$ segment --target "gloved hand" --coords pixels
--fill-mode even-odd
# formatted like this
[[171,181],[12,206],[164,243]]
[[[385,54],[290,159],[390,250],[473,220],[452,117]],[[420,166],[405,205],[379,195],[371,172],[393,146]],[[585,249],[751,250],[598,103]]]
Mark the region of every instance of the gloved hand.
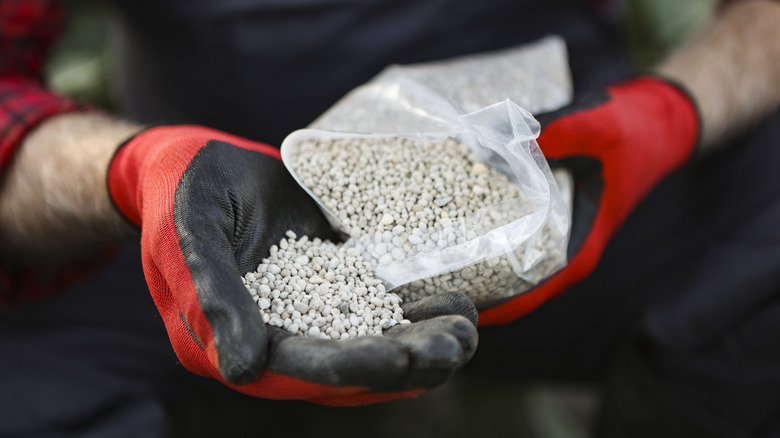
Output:
[[197,374],[213,377],[243,393],[272,399],[304,399],[329,404],[358,404],[411,396],[446,381],[453,372],[469,360],[477,345],[476,310],[464,295],[446,294],[408,305],[406,316],[415,323],[389,329],[386,335],[339,341],[303,338],[264,324],[261,313],[243,284],[240,276],[255,269],[272,245],[278,244],[287,230],[312,237],[331,238],[336,237],[317,207],[286,171],[275,148],[200,126],[160,126],[143,131],[124,144],[112,160],[108,174],[109,191],[119,211],[141,230],[142,260],[146,279],[175,351],[184,366]]
[[480,325],[491,325],[507,323],[528,313],[591,273],[597,264],[607,243],[636,206],[661,179],[690,160],[697,146],[700,126],[696,105],[683,90],[660,78],[642,77],[610,87],[604,93],[589,95],[558,111],[538,116],[543,128],[537,141],[545,156],[555,165],[561,165],[572,170],[575,181],[575,190],[572,232],[568,250],[569,262],[567,266],[535,288],[514,298],[484,310],[480,307]]

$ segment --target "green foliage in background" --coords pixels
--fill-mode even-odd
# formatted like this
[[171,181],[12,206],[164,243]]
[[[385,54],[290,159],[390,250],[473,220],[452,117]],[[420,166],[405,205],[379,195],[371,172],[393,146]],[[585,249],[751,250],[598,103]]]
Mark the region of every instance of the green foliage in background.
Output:
[[704,25],[711,19],[719,0],[625,0],[621,14],[623,28],[633,55],[635,63],[639,69],[645,70],[651,67],[663,59],[671,49],[683,42]]
[[66,23],[63,35],[56,41],[47,60],[44,73],[46,82],[51,88],[63,94],[106,108],[113,108],[109,87],[109,66],[107,36],[107,24],[104,10],[99,1],[73,0],[65,2],[66,10]]

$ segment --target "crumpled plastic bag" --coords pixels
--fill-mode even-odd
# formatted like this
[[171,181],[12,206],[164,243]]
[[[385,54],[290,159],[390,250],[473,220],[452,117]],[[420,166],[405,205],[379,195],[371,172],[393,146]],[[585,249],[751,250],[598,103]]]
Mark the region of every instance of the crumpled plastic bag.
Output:
[[[569,101],[571,88],[562,39],[551,37],[531,45],[505,51],[427,64],[391,67],[368,83],[355,89],[311,125],[314,129],[299,130],[287,137],[282,146],[282,160],[295,178],[319,204],[332,224],[351,237],[345,244],[357,249],[374,267],[374,274],[386,283],[387,288],[407,300],[419,299],[426,295],[454,290],[465,293],[478,303],[514,296],[531,288],[564,266],[570,226],[570,181],[565,174],[553,175],[535,140],[540,129],[533,116],[513,100],[521,100],[537,111],[553,110]],[[498,171],[521,188],[518,196],[483,208],[457,220],[445,221],[424,230],[408,230],[386,243],[387,228],[356,230],[347,229],[338,216],[316,192],[317,180],[303,181],[301,166],[328,166],[328,160],[317,161],[318,143],[345,140],[367,142],[394,141],[399,138],[429,143],[450,138],[465,145],[486,165]],[[500,81],[486,80],[501,77]]]

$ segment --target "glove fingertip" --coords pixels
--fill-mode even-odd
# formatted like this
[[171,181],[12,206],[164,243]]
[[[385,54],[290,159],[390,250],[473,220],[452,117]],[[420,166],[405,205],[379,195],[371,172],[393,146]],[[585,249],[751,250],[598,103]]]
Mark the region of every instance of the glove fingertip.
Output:
[[450,340],[444,340],[441,336],[456,340],[461,350],[458,355],[463,364],[471,359],[476,351],[478,344],[478,333],[476,325],[465,317],[458,315],[444,315],[422,321],[418,323],[403,325],[396,325],[384,331],[383,335],[406,343],[415,343],[424,342],[430,346],[437,346],[439,341],[446,345]]
[[452,330],[455,326],[447,319],[458,319],[463,327],[470,327],[474,332],[477,329],[468,321],[462,317],[451,315],[437,318],[419,323],[420,327],[415,327],[416,324],[406,325],[395,330],[390,329],[387,333],[407,350],[410,364],[406,384],[412,387],[419,387],[432,388],[440,385],[449,380],[455,372],[468,362],[474,352],[470,350],[471,342],[461,339],[462,334]]
[[403,378],[409,367],[409,359],[403,346],[391,339],[382,337],[368,336],[340,341],[293,336],[282,338],[272,349],[273,355],[268,366],[269,371],[290,376],[303,381],[338,387],[346,387],[355,386],[369,388],[374,391],[396,390],[394,384]]
[[218,368],[221,376],[230,384],[239,385],[248,384],[254,382],[266,367],[268,359],[268,340],[265,324],[257,326],[253,325],[251,329],[240,330],[237,334],[233,329],[229,335],[220,336],[219,332],[215,332],[214,340],[217,353]]
[[460,342],[463,349],[464,363],[471,359],[477,350],[478,342],[478,334],[476,322],[465,318],[452,317],[450,328],[450,333],[454,335]]
[[416,322],[444,315],[461,315],[469,321],[476,327],[478,323],[478,312],[472,301],[464,294],[457,292],[445,292],[421,299],[422,300],[402,304],[405,317],[411,321]]
[[244,356],[237,355],[232,353],[219,357],[219,370],[221,375],[228,383],[236,385],[242,385],[252,383],[258,378],[265,366],[266,360],[265,356],[261,358],[248,358]]

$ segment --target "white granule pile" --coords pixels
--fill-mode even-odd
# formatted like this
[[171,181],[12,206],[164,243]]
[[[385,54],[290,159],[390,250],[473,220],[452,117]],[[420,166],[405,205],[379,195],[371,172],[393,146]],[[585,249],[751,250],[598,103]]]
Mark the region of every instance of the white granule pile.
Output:
[[302,336],[337,340],[370,335],[381,335],[383,330],[397,324],[409,324],[409,320],[404,319],[399,296],[386,291],[382,282],[374,277],[371,267],[354,248],[346,249],[342,246],[316,238],[311,240],[306,236],[298,237],[289,230],[286,238],[270,248],[270,256],[262,261],[256,272],[247,273],[243,278],[244,283],[258,305],[266,323]]
[[[529,212],[523,189],[496,169],[486,166],[468,146],[454,138],[424,140],[390,136],[386,137],[348,137],[327,139],[317,138],[301,140],[290,164],[302,182],[340,222],[343,230],[352,237],[369,236],[362,240],[360,251],[368,261],[376,266],[468,241],[487,230],[512,222]],[[514,295],[532,287],[536,279],[541,279],[554,272],[565,263],[565,254],[555,247],[563,236],[547,225],[532,245],[514,249],[514,260],[504,256],[483,260],[461,269],[410,283],[393,290],[405,301],[416,300],[432,294],[449,291],[461,291],[478,302]],[[540,254],[546,255],[520,278],[513,267]],[[452,225],[469,217],[479,211],[486,212],[476,226],[461,228]]]
[[399,234],[451,225],[452,220],[470,215],[482,208],[510,199],[523,197],[522,189],[498,171],[485,165],[465,144],[451,137],[437,141],[424,141],[401,137],[373,138],[368,137],[302,141],[292,165],[305,184],[340,221],[345,231],[353,237],[387,231]]

